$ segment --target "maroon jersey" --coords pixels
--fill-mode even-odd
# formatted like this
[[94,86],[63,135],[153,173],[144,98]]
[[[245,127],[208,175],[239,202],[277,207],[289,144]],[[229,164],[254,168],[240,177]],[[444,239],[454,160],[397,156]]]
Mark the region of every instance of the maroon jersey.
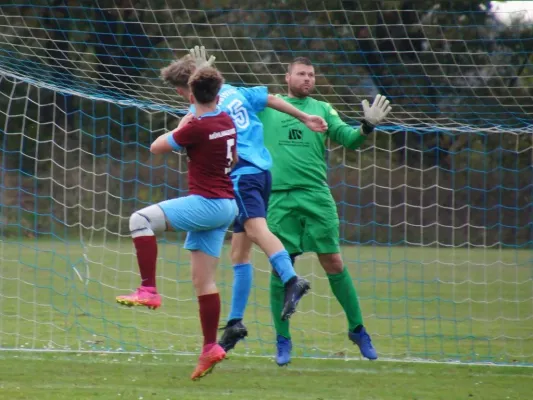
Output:
[[208,198],[234,198],[233,184],[229,176],[231,169],[232,163],[236,156],[236,130],[232,120],[228,114],[223,111],[216,114],[211,114],[195,118],[173,133],[172,137],[175,143],[186,149],[188,158],[188,177],[189,193],[198,195]]

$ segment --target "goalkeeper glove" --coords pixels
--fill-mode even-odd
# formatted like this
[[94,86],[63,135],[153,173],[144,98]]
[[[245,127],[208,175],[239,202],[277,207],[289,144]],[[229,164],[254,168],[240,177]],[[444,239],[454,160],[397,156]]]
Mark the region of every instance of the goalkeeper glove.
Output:
[[200,47],[198,46],[193,47],[195,48],[190,49],[190,54],[192,58],[195,62],[197,68],[208,67],[212,66],[217,57],[211,56],[208,60],[204,45]]
[[368,101],[363,99],[362,103],[364,114],[364,118],[362,121],[362,130],[364,134],[369,134],[374,130],[375,126],[382,122],[386,117],[392,108],[389,101],[385,96],[378,94],[374,100],[371,107]]

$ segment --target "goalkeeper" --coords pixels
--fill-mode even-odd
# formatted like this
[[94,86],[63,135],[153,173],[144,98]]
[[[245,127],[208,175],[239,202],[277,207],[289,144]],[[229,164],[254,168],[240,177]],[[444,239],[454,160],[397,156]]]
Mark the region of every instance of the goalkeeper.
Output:
[[[385,97],[378,95],[370,108],[368,101],[363,100],[364,118],[360,127],[355,129],[343,122],[330,104],[316,100],[309,96],[315,86],[315,74],[313,65],[308,58],[298,57],[290,64],[286,76],[288,87],[288,96],[280,96],[306,114],[322,116],[329,126],[326,134],[316,133],[294,118],[269,108],[259,114],[265,133],[265,144],[273,158],[272,178],[273,182],[267,217],[269,228],[281,241],[290,254],[293,264],[297,256],[305,252],[315,252],[328,278],[332,291],[344,310],[348,321],[348,338],[357,345],[364,357],[372,360],[377,359],[377,353],[365,328],[355,287],[340,254],[339,239],[339,221],[335,202],[327,185],[325,154],[325,141],[329,138],[351,150],[359,148],[366,138],[391,110],[389,102]],[[276,363],[281,366],[288,364],[291,358],[292,344],[288,321],[280,318],[283,305],[284,285],[274,270],[271,275],[270,292],[271,310],[277,336],[277,348]]]

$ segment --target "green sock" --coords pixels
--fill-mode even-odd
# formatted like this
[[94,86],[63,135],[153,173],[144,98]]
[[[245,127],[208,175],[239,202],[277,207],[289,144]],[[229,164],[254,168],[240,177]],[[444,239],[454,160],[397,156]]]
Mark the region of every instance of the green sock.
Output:
[[285,289],[283,284],[280,278],[272,273],[270,283],[270,301],[272,316],[274,322],[276,333],[277,335],[281,335],[286,338],[290,339],[289,325],[289,320],[282,321],[281,316],[283,308],[284,302]]
[[340,274],[327,274],[331,289],[337,299],[344,310],[348,321],[349,330],[352,331],[358,326],[363,324],[363,320],[356,290],[347,268],[345,266],[343,270]]

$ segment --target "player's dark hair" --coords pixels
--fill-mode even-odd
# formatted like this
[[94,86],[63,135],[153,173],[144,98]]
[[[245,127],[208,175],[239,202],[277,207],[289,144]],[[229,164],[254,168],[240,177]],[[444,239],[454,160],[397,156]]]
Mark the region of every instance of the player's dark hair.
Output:
[[176,88],[187,88],[189,79],[194,73],[196,69],[195,62],[190,55],[186,55],[186,56],[180,59],[175,61],[165,68],[161,69],[161,77],[163,81],[167,84],[172,86]]
[[298,64],[300,64],[308,66],[313,66],[313,65],[310,59],[306,57],[295,57],[292,62],[288,64],[288,69],[287,67],[288,72],[291,72],[292,66]]
[[190,77],[188,84],[197,102],[201,104],[207,104],[213,102],[216,98],[224,81],[223,77],[217,69],[210,67],[206,67],[198,70]]

